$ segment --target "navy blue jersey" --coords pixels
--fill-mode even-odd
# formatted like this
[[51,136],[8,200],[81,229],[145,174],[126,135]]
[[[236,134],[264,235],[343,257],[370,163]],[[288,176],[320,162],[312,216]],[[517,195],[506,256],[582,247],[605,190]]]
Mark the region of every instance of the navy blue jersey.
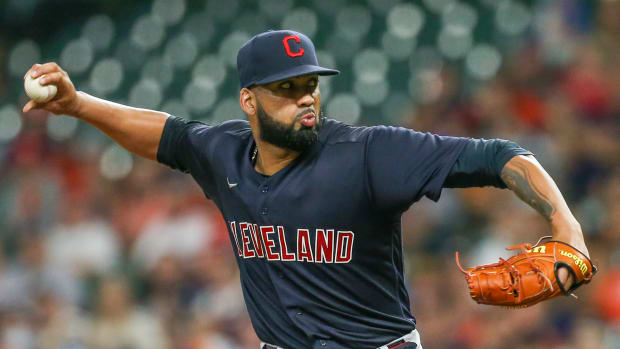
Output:
[[166,124],[159,146],[158,161],[190,174],[201,186],[206,196],[215,202],[226,220],[234,253],[238,263],[245,302],[255,331],[262,341],[286,348],[376,348],[413,330],[415,325],[404,280],[401,235],[401,215],[410,205],[424,196],[437,201],[447,176],[463,149],[474,140],[466,138],[446,137],[394,127],[354,127],[329,119],[325,120],[316,144],[274,175],[265,176],[255,171],[250,159],[254,141],[248,122],[240,120],[226,122],[215,127],[170,116]]

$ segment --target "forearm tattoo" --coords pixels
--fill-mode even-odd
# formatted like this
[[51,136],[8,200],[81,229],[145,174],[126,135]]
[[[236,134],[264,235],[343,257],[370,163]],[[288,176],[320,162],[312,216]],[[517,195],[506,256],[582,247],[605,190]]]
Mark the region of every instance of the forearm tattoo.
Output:
[[508,188],[515,192],[518,197],[525,202],[538,211],[547,221],[551,222],[552,217],[556,210],[548,196],[540,189],[541,185],[534,180],[530,169],[525,164],[515,161],[511,161],[502,169],[501,177]]

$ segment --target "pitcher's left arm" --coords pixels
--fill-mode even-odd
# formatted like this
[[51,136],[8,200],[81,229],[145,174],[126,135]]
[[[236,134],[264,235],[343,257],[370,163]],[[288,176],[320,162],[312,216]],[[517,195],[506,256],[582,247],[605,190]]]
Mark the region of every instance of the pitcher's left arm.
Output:
[[550,223],[553,239],[565,242],[570,244],[589,257],[580,225],[572,214],[555,182],[534,157],[530,155],[517,155],[508,161],[501,171],[501,177],[506,186],[514,192],[522,200],[535,209]]
[[589,256],[579,224],[570,211],[562,195],[554,181],[535,158],[532,153],[522,148],[515,142],[499,139],[468,139],[467,143],[450,172],[444,183],[443,187],[454,188],[492,186],[511,189],[518,197],[536,210],[550,223],[553,239],[568,243]]

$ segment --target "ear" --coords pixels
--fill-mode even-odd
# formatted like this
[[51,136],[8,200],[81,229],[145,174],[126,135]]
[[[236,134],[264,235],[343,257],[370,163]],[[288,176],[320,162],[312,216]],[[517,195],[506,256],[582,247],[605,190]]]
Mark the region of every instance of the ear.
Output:
[[256,115],[256,102],[254,93],[248,88],[243,88],[240,92],[239,99],[239,103],[241,108],[247,116]]

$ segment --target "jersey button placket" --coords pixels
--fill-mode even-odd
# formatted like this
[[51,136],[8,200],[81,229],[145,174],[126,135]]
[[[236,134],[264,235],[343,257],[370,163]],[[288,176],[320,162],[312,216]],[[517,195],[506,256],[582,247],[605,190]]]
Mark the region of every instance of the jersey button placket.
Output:
[[259,197],[259,201],[258,199],[259,207],[258,213],[262,216],[267,216],[269,213],[268,204],[269,200],[269,196],[267,195],[270,189],[268,184],[269,180],[267,180],[261,184],[258,188],[259,192],[263,194],[265,194]]

